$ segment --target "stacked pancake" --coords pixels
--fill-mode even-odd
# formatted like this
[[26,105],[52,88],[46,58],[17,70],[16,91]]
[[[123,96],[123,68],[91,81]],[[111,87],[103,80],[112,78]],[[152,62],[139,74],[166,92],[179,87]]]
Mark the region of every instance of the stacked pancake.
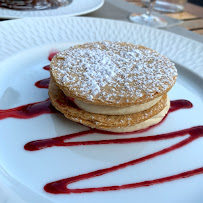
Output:
[[56,109],[63,113],[66,118],[90,127],[103,130],[115,132],[130,132],[146,128],[160,122],[168,112],[170,106],[170,102],[167,96],[167,93],[175,83],[177,76],[177,71],[174,65],[169,59],[150,49],[140,45],[135,45],[123,42],[113,42],[106,41],[102,42],[97,42],[74,46],[57,54],[52,60],[50,67],[51,78],[49,86],[49,95],[51,102]]

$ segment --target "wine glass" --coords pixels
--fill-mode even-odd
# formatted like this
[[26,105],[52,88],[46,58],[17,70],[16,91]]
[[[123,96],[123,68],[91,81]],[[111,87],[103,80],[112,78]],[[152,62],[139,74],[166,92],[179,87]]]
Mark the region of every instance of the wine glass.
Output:
[[155,0],[149,0],[149,2],[147,10],[145,14],[138,14],[134,13],[129,16],[129,19],[133,22],[139,24],[148,26],[156,28],[163,28],[167,26],[168,25],[167,21],[159,17],[152,15],[152,11],[154,6]]

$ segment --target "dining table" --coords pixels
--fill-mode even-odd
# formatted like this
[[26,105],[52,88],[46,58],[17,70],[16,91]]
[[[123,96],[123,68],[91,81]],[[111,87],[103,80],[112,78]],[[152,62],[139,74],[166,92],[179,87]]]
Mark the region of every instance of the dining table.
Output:
[[[169,25],[165,28],[161,28],[164,30],[170,32],[189,38],[198,42],[203,43],[203,7],[195,5],[187,2],[183,11],[179,13],[165,13],[161,12],[153,11],[154,14],[163,18],[168,21]],[[132,13],[145,13],[146,9],[145,5],[139,0],[106,0],[101,8],[93,12],[81,16],[88,17],[111,19],[122,21],[129,22],[129,15]],[[9,187],[2,185],[0,180],[0,203],[25,203],[15,192],[9,189]],[[1,21],[0,23],[5,21],[10,19],[0,19]]]
[[[172,12],[159,12],[162,14],[172,18],[177,19],[182,21],[180,25],[182,27],[192,32],[196,33],[200,35],[203,35],[203,7],[202,7],[198,5],[187,2],[184,6],[184,10],[180,12],[170,13]],[[146,8],[146,5],[140,0],[126,0],[129,2],[137,6],[142,8]]]
[[[203,42],[203,38],[202,34],[203,30],[203,7],[194,5],[195,4],[188,3],[185,5],[185,9],[183,12],[177,13],[166,13],[154,11],[153,12],[154,15],[159,16],[164,19],[168,22],[168,26],[165,28],[163,28],[164,30],[195,40],[202,43]],[[84,16],[89,16],[94,17],[112,19],[119,20],[129,22],[129,15],[132,13],[141,14],[146,12],[146,8],[144,4],[139,0],[106,0],[104,4],[101,8],[96,11],[86,15]]]

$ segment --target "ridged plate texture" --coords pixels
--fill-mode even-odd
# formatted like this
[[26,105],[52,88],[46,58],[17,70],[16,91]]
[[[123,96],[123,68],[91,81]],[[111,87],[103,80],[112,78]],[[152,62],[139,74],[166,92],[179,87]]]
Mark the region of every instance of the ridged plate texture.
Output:
[[155,50],[168,57],[175,62],[197,73],[203,77],[203,45],[199,43],[181,36],[164,31],[150,28],[143,26],[118,21],[99,19],[89,18],[58,16],[59,17],[43,18],[27,19],[3,22],[0,24],[0,60],[3,60],[12,55],[24,50],[53,43],[72,42],[101,41],[101,40],[122,41],[130,42],[134,44],[141,44]]

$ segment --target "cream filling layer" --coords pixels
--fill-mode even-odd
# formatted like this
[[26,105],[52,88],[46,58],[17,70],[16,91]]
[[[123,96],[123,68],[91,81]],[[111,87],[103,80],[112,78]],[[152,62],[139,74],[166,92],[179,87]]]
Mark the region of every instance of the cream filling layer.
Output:
[[146,103],[142,104],[138,104],[133,106],[125,107],[121,107],[103,106],[97,105],[85,103],[80,101],[76,99],[74,99],[74,103],[81,109],[91,113],[99,114],[112,115],[122,115],[136,113],[146,110],[150,108],[160,101],[160,99],[163,97],[159,97],[155,99]]
[[105,131],[116,132],[131,132],[147,128],[156,124],[157,124],[164,118],[168,111],[170,107],[170,101],[168,97],[167,98],[167,104],[166,106],[161,112],[147,120],[144,120],[146,121],[140,123],[133,126],[131,126],[125,127],[104,129]]

